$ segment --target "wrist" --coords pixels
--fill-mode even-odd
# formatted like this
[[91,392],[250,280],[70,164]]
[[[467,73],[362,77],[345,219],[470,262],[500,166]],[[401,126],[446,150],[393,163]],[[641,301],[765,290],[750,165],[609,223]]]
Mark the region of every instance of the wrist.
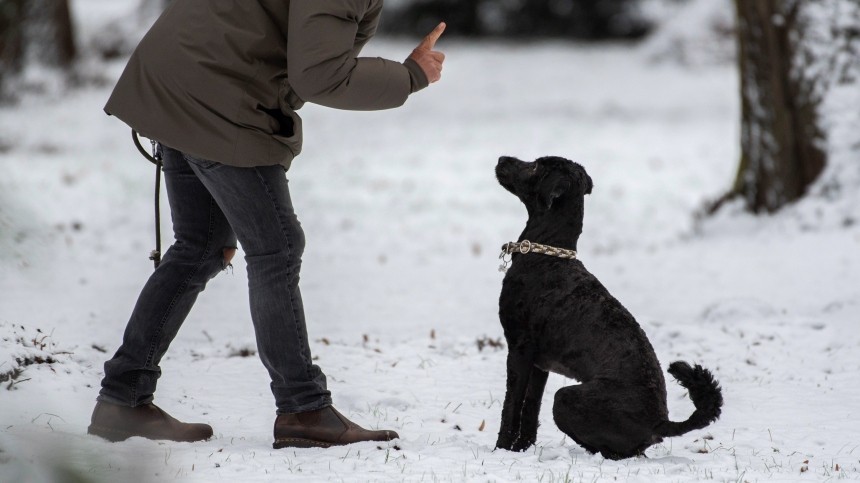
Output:
[[429,86],[429,81],[427,75],[418,63],[410,57],[405,60],[402,64],[407,68],[410,77],[411,93],[414,93]]

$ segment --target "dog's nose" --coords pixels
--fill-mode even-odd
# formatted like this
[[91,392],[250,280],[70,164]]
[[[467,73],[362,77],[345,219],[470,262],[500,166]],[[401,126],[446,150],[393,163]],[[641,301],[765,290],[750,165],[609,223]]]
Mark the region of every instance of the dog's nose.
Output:
[[511,156],[501,156],[498,160],[499,164],[512,161],[516,158],[509,157]]

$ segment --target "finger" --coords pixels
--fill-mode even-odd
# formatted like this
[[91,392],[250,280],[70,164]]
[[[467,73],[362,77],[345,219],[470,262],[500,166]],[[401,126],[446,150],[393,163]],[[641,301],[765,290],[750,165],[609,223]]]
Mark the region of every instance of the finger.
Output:
[[432,32],[425,37],[420,46],[421,47],[430,50],[434,48],[436,43],[439,39],[445,30],[446,26],[445,22],[441,22]]
[[440,63],[444,62],[446,57],[444,53],[440,52],[431,52],[431,57],[436,61]]
[[437,65],[439,66],[434,66],[433,75],[432,73],[433,82],[440,80],[442,75],[442,70],[443,70],[441,65]]

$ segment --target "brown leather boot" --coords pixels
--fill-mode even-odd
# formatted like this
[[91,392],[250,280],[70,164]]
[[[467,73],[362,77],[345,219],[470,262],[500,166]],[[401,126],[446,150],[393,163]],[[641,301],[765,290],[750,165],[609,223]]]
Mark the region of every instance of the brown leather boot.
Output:
[[91,420],[91,424],[88,429],[88,434],[96,435],[113,442],[123,441],[131,437],[137,436],[154,440],[168,440],[180,442],[191,442],[209,439],[214,434],[211,426],[204,424],[183,423],[177,420],[155,405],[151,403],[135,407],[131,407],[102,402],[97,402]]
[[364,429],[349,420],[332,407],[332,405],[319,410],[294,414],[279,414],[275,422],[274,429],[274,448],[293,447],[307,448],[318,447],[325,448],[365,441],[388,441],[399,438],[397,432],[385,430],[373,431]]

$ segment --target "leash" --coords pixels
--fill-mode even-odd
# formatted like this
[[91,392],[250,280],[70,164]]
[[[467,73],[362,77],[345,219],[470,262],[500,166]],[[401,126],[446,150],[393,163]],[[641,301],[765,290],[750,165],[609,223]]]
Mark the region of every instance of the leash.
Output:
[[536,253],[566,259],[577,259],[577,251],[549,246],[531,242],[528,239],[521,242],[511,242],[507,243],[502,246],[502,251],[499,258],[503,262],[499,267],[499,272],[506,273],[509,265],[512,259],[512,254],[517,253],[521,254]]
[[147,153],[141,144],[138,133],[132,128],[132,136],[134,144],[143,157],[155,165],[156,170],[154,204],[155,218],[155,250],[151,251],[149,259],[153,261],[155,270],[158,268],[161,262],[162,249],[161,242],[161,226],[160,203],[161,179],[161,172],[163,167],[162,156],[155,140],[151,140],[152,148],[152,154]]

